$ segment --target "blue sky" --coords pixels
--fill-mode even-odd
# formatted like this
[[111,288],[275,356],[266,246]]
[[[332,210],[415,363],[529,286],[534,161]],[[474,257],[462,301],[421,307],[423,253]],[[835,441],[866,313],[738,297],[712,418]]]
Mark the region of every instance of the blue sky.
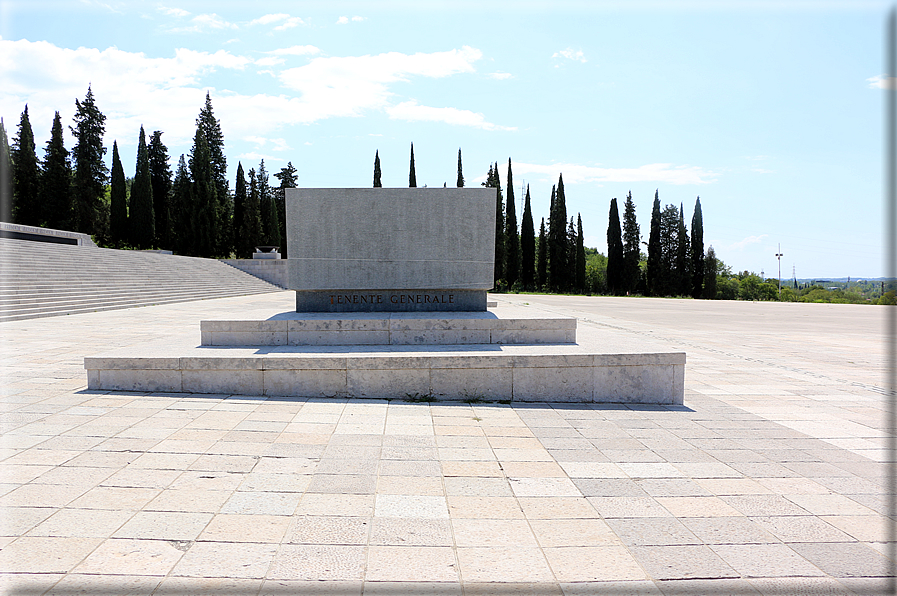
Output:
[[122,2],[117,0],[72,2],[0,1],[0,112],[11,137],[27,102],[38,147],[46,146],[54,110],[70,125],[76,98],[83,98],[89,83],[106,118],[106,145],[117,139],[127,175],[133,174],[139,127],[163,131],[175,167],[178,155],[189,152],[197,114],[208,90],[223,130],[232,187],[238,161],[247,171],[262,159],[271,174],[292,161],[303,187],[371,186],[374,151],[380,150],[384,186],[407,186],[410,142],[414,142],[418,185],[455,185],[457,150],[462,149],[466,185],[478,184],[497,160],[503,185],[511,157],[519,218],[522,183],[530,184],[535,221],[547,216],[551,187],[564,174],[569,215],[582,214],[587,244],[605,252],[609,202],[632,191],[643,236],[647,238],[655,188],[663,204],[683,204],[689,224],[697,195],[702,199],[705,241],[732,268],[777,276],[776,246],[781,242],[783,277],[813,278],[883,276],[882,146],[884,17],[889,4],[881,2],[513,2]]

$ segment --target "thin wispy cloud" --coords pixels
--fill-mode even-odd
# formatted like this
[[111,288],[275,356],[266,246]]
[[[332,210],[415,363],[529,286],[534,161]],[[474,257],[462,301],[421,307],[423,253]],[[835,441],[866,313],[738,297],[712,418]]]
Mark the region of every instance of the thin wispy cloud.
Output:
[[587,61],[582,50],[575,50],[568,47],[567,49],[556,52],[552,55],[552,58],[560,58],[569,60],[577,62],[586,63]]
[[866,79],[869,88],[877,89],[890,90],[897,89],[897,79],[894,77],[890,77],[885,74],[880,74]]
[[360,22],[365,20],[365,17],[357,16],[350,17],[351,19],[345,16],[341,16],[337,19],[336,24],[342,25],[347,24],[351,21],[354,22]]
[[277,56],[290,55],[311,55],[320,53],[320,49],[311,45],[307,45],[301,46],[297,45],[289,47],[277,49],[266,53]]
[[301,17],[294,17],[286,13],[271,13],[248,22],[250,26],[280,23],[272,29],[275,31],[282,31],[306,24]]
[[758,236],[755,235],[749,236],[725,248],[729,250],[742,250],[746,247],[750,245],[759,243],[763,241],[763,239],[767,238],[769,234],[763,234]]
[[170,7],[160,7],[157,9],[161,12],[170,16],[179,17],[185,17],[190,15],[191,13],[185,10],[180,8]]
[[218,31],[232,29],[238,29],[237,25],[227,21],[215,13],[210,13],[206,14],[199,14],[190,19],[191,25],[178,27],[169,28],[167,32],[174,33],[203,33],[211,31]]
[[558,163],[546,165],[514,162],[514,170],[516,175],[533,174],[541,174],[546,176],[545,181],[556,181],[559,174],[563,173],[565,183],[620,182],[656,182],[676,185],[695,184],[708,184],[716,181],[717,173],[695,166],[682,165],[678,166],[667,163],[655,163],[632,168],[607,168],[567,163]]
[[421,121],[442,122],[453,125],[473,127],[491,131],[496,130],[511,131],[516,130],[516,127],[501,126],[487,121],[482,113],[476,113],[471,111],[449,107],[434,107],[419,105],[416,101],[411,100],[386,108],[386,112],[391,119],[403,120],[412,122]]
[[488,76],[493,79],[502,80],[508,79],[513,77],[512,73],[500,72],[495,72],[493,73],[489,73]]

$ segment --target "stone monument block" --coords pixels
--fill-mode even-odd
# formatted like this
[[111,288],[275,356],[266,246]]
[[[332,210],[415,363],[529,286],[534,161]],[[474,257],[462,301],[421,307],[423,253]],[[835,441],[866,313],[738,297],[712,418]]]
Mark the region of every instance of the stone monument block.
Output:
[[288,255],[288,288],[297,291],[297,312],[486,311],[486,291],[493,287],[495,213],[495,190],[490,188],[334,188],[330,189],[286,189],[286,220]]

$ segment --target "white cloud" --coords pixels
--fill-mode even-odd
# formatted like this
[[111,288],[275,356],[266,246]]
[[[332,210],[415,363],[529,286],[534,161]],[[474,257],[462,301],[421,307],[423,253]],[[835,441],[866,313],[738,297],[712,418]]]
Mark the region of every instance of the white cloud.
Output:
[[320,53],[320,49],[311,45],[307,45],[301,46],[297,45],[286,48],[280,48],[266,53],[278,56],[283,55],[307,55]]
[[281,71],[280,78],[285,87],[301,92],[301,118],[307,122],[335,116],[360,116],[365,110],[390,108],[389,83],[408,81],[413,75],[440,78],[460,73],[474,72],[473,63],[482,57],[482,53],[477,49],[466,46],[459,50],[455,49],[444,52],[405,54],[394,52],[354,57],[326,57],[314,58],[306,65]]
[[768,174],[773,173],[776,171],[767,169],[759,168],[752,168],[751,171],[763,174]]
[[253,20],[249,22],[249,26],[258,25],[265,25],[281,21],[290,18],[290,14],[280,13],[274,14],[268,14]]
[[172,58],[150,58],[141,53],[126,52],[113,47],[102,50],[91,48],[65,49],[44,41],[0,40],[0,79],[5,83],[0,89],[0,114],[19,114],[27,101],[33,122],[51,122],[55,110],[71,114],[75,98],[83,98],[90,83],[96,97],[97,105],[107,116],[106,141],[111,146],[112,139],[118,139],[120,145],[136,144],[137,132],[142,123],[149,132],[159,129],[166,132],[166,141],[174,143],[192,139],[195,117],[203,103],[206,89],[200,85],[202,76],[220,69],[242,69],[252,61],[220,50],[213,54],[178,48]]
[[354,22],[360,22],[365,20],[365,17],[358,16],[354,16],[350,19]]
[[469,126],[486,130],[500,130],[513,131],[517,128],[497,125],[486,121],[483,114],[465,110],[449,107],[440,108],[420,105],[415,101],[411,100],[387,107],[386,111],[390,118],[408,121],[427,121],[442,122],[454,125]]
[[337,19],[336,24],[348,24],[349,20],[347,16],[341,16]]
[[167,30],[172,33],[200,33],[212,30],[238,29],[238,25],[228,22],[213,12],[208,14],[200,14],[193,17],[190,21],[193,24],[189,26],[171,28]]
[[563,58],[584,63],[588,60],[584,57],[584,53],[580,50],[574,50],[568,47],[567,49],[557,52],[552,55],[553,58]]
[[159,7],[158,10],[168,15],[178,17],[183,17],[187,16],[191,13],[181,8]]
[[742,250],[748,245],[760,243],[764,239],[768,237],[768,234],[764,234],[757,236],[749,236],[740,241],[733,244],[727,247],[728,250]]
[[299,25],[305,25],[304,21],[299,17],[289,17],[285,22],[279,25],[274,28],[275,31],[282,31],[293,28]]
[[614,182],[659,182],[677,185],[688,184],[707,184],[715,181],[717,174],[695,166],[674,166],[668,163],[649,164],[633,168],[606,168],[569,163],[544,165],[515,162],[514,167],[515,176],[530,173],[547,175],[546,181],[556,181],[559,174],[563,172],[565,183]]
[[893,90],[897,89],[897,84],[895,84],[895,77],[889,77],[884,74],[880,74],[866,79],[869,88]]
[[291,149],[285,139],[281,138],[268,138],[250,135],[242,138],[254,144],[258,147],[263,147],[269,143],[272,145],[271,149],[275,151],[282,151]]
[[488,73],[490,74],[488,76],[494,79],[501,80],[512,78],[513,75],[511,73],[501,72]]

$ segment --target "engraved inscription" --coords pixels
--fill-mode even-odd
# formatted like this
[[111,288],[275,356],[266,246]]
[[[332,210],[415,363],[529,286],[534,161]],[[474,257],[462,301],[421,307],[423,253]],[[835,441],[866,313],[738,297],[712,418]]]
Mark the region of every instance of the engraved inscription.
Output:
[[383,304],[386,299],[393,304],[455,304],[455,294],[412,293],[393,294],[375,293],[342,293],[338,294],[329,294],[330,305],[348,305]]

